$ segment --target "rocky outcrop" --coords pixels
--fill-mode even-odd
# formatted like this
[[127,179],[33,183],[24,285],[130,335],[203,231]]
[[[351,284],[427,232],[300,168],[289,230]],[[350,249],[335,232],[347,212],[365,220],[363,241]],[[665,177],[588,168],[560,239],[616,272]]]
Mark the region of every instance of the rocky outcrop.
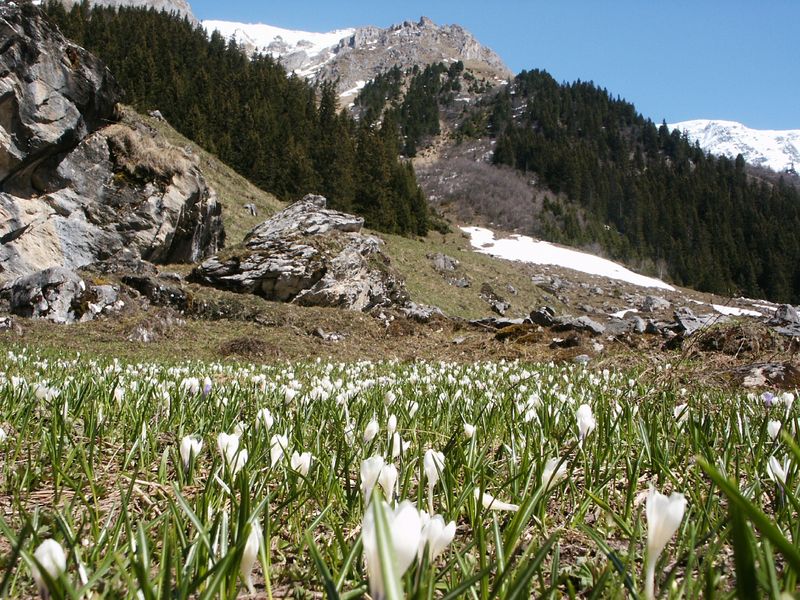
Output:
[[66,40],[46,22],[34,6],[14,3],[0,6],[0,218],[0,283],[53,266],[75,269],[108,259],[124,249],[152,262],[196,262],[218,250],[225,241],[220,206],[191,156],[172,146],[144,125],[108,124],[116,115],[114,107],[119,92],[113,78],[97,59]]
[[359,28],[349,37],[342,39],[332,51],[333,58],[325,61],[315,73],[315,80],[338,81],[338,87],[344,93],[357,86],[359,81],[368,81],[398,64],[403,69],[445,61],[463,61],[467,67],[498,81],[511,77],[511,72],[495,52],[479,43],[471,33],[457,25],[437,25],[426,16],[415,22],[407,21],[389,28],[365,27]]
[[208,20],[204,24],[209,34],[218,29],[227,37],[233,37],[248,55],[267,54],[278,60],[288,70],[318,83],[326,81],[335,83],[344,104],[350,101],[367,82],[397,66],[404,70],[441,62],[449,63],[460,61],[479,78],[492,85],[513,77],[512,73],[497,54],[482,44],[469,32],[457,25],[438,25],[425,16],[418,21],[407,21],[384,29],[372,26],[336,31],[325,34],[279,30],[269,26]]
[[104,312],[112,312],[123,307],[118,298],[118,290],[110,285],[90,286],[75,272],[59,267],[54,267],[17,279],[10,288],[10,305],[12,313],[29,318],[43,318],[59,323],[70,323],[78,321],[87,321]]
[[[90,0],[90,5],[106,6],[115,8],[128,7],[152,9],[169,13],[174,13],[186,18],[194,25],[199,25],[199,22],[193,14],[190,6],[187,0]],[[75,4],[80,4],[80,0],[60,0],[68,8]]]
[[393,269],[388,258],[381,250],[382,242],[377,238],[360,234],[364,219],[326,208],[325,197],[308,195],[255,228],[246,237],[242,246],[230,249],[203,262],[191,275],[192,280],[228,290],[255,294],[270,300],[295,303],[306,306],[325,306],[367,311],[377,307],[404,305],[408,298],[402,279]]
[[120,92],[110,72],[91,54],[66,40],[46,23],[38,9],[30,4],[9,2],[0,4],[0,182],[4,191],[29,191],[31,175],[44,161],[74,147],[87,135],[110,120]]

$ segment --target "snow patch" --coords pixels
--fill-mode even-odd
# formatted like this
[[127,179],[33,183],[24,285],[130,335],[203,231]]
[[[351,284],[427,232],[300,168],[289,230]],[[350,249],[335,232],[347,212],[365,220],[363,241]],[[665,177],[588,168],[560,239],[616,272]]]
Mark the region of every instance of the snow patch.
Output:
[[728,306],[715,304],[711,304],[712,308],[720,314],[731,316],[742,316],[763,317],[764,315],[759,312],[751,310]]
[[242,23],[213,20],[204,20],[201,25],[210,34],[217,30],[226,39],[235,39],[237,43],[254,45],[258,52],[267,54],[276,59],[302,50],[310,58],[316,57],[338,44],[342,39],[353,35],[355,29],[345,29],[322,33],[310,32],[285,29],[265,24]]
[[462,231],[470,235],[472,246],[479,252],[501,258],[535,264],[552,265],[571,269],[585,273],[623,281],[642,287],[648,287],[674,291],[673,287],[660,280],[640,275],[614,262],[586,253],[558,246],[526,236],[514,235],[509,238],[496,239],[493,231],[478,227],[461,227]]

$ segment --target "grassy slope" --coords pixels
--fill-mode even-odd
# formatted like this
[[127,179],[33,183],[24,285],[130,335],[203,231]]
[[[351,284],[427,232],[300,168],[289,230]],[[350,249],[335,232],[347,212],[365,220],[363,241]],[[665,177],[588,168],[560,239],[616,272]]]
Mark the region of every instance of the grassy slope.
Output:
[[[468,251],[469,244],[466,238],[458,232],[445,235],[433,232],[428,237],[415,239],[375,233],[387,242],[386,249],[395,266],[405,277],[410,294],[415,302],[438,306],[448,315],[470,319],[485,316],[489,311],[488,306],[479,296],[481,285],[486,282],[512,303],[511,315],[521,316],[540,304],[541,292],[520,269],[518,265]],[[199,158],[200,165],[208,181],[216,191],[223,206],[223,214],[229,246],[239,243],[247,232],[269,216],[282,208],[283,203],[274,196],[259,189],[221,161],[181,135],[165,122],[127,110],[124,117],[127,122],[142,122],[160,132],[171,143],[183,148],[190,148],[193,154]],[[472,284],[469,288],[459,288],[451,285],[433,270],[427,255],[436,252],[448,254],[460,261],[463,271]],[[250,202],[257,207],[258,215],[254,218],[242,207]],[[516,289],[518,295],[513,295],[505,289],[509,284]]]

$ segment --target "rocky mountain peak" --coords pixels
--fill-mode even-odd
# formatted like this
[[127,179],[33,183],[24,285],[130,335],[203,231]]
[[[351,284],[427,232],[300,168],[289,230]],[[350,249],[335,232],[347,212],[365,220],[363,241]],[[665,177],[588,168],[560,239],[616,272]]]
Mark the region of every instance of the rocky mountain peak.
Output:
[[277,59],[289,70],[314,81],[337,81],[343,101],[353,98],[366,82],[397,65],[404,69],[440,62],[464,62],[465,66],[487,79],[501,81],[511,76],[511,72],[496,53],[482,44],[470,33],[459,25],[438,25],[423,15],[418,21],[408,21],[385,28],[368,26],[328,33],[316,33],[285,30],[262,24],[246,24],[217,21],[206,21],[202,23],[209,32],[217,30],[225,37],[236,39],[250,55],[259,52],[268,54]]

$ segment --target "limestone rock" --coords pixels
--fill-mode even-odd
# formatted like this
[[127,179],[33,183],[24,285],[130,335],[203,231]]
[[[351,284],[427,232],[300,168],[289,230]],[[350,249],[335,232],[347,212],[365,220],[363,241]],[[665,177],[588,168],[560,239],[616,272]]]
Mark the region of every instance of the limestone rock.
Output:
[[379,239],[360,234],[364,219],[326,208],[325,197],[308,195],[253,229],[245,238],[243,245],[208,259],[193,271],[190,279],[224,289],[255,294],[271,300],[295,303],[306,306],[326,306],[368,311],[376,307],[403,306],[408,298],[402,279],[391,266],[388,258],[381,250],[382,243]]
[[195,262],[218,250],[224,240],[220,205],[191,157],[173,147],[144,126],[106,125],[117,116],[114,106],[120,94],[117,85],[103,64],[83,49],[65,40],[32,3],[0,3],[0,284],[54,266],[75,269],[110,258],[126,249],[151,262]]
[[655,312],[669,309],[671,305],[669,301],[661,297],[649,295],[643,299],[641,309],[645,312]]
[[43,161],[76,145],[80,140],[110,119],[121,91],[110,73],[101,62],[82,48],[68,41],[44,19],[39,10],[29,3],[20,4],[7,2],[0,4],[0,183],[5,191],[28,188],[30,175]]
[[18,279],[11,285],[11,313],[30,318],[43,318],[59,323],[71,323],[79,320],[84,321],[92,320],[97,314],[119,308],[117,290],[110,285],[88,286],[82,278],[74,272],[60,267],[53,267]]
[[[0,193],[0,282],[51,266],[75,269],[110,258],[126,249],[151,262],[160,263],[196,262],[218,250],[224,242],[221,207],[198,168],[165,143],[154,142],[151,133],[119,124],[104,128],[90,135],[47,172],[44,165],[34,173],[44,195],[27,197]],[[135,158],[124,156],[118,146],[121,137]],[[162,163],[153,170],[146,166],[159,159]],[[127,170],[120,170],[120,162],[126,163]]]

